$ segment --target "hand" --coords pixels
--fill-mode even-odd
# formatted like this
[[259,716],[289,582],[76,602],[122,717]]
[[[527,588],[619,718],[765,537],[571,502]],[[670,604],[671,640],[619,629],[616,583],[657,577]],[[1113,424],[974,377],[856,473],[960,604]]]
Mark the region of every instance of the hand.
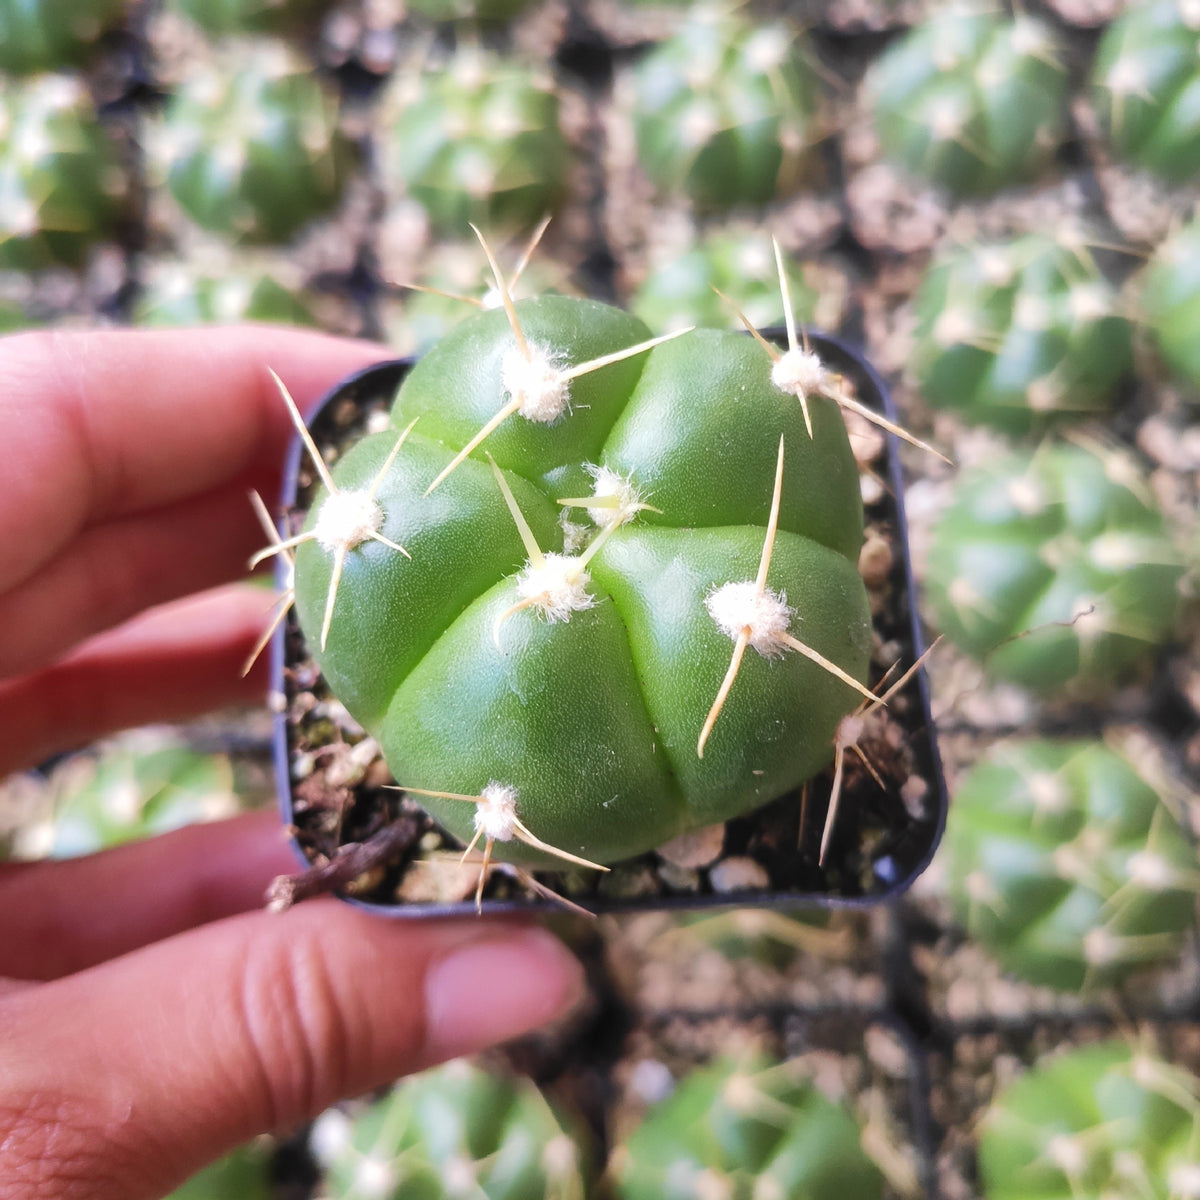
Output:
[[[271,877],[295,868],[273,815],[257,814],[68,862],[3,866],[0,879],[0,1200],[135,1200],[163,1195],[207,1162],[259,1132],[293,1127],[338,1099],[541,1025],[575,1000],[580,970],[556,940],[538,929],[480,920],[404,922],[373,918],[333,899],[306,903],[279,917],[255,910]],[[210,331],[16,335],[0,342],[0,773],[123,725],[180,717],[263,692],[261,671],[242,681],[239,668],[267,618],[261,592],[230,585],[262,538],[245,494],[253,486],[271,498],[290,426],[265,368],[275,368],[303,407],[340,377],[381,357],[379,348],[292,331],[244,328]]]

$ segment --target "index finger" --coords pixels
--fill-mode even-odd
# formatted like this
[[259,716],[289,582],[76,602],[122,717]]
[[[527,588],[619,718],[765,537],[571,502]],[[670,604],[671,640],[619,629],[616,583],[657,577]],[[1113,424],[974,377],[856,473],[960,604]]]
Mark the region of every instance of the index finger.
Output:
[[387,356],[381,346],[266,325],[183,330],[62,332],[48,330],[0,339],[0,445],[4,446],[5,489],[0,497],[0,592],[28,578],[50,560],[83,529],[109,518],[165,506],[277,466],[290,431],[288,416],[266,368],[275,369],[303,407],[347,373]]

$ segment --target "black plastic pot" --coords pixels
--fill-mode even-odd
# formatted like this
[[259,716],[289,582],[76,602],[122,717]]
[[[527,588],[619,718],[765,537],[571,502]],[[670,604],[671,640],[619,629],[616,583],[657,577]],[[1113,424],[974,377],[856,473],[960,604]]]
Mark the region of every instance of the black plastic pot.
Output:
[[[942,833],[948,800],[932,722],[927,678],[921,670],[899,696],[907,756],[925,788],[890,788],[886,794],[870,779],[855,792],[843,791],[839,820],[857,837],[839,836],[830,859],[837,858],[837,843],[853,842],[849,863],[843,855],[832,873],[815,868],[815,854],[792,850],[796,870],[780,878],[792,860],[777,854],[771,865],[772,886],[753,890],[715,891],[701,879],[697,890],[676,891],[666,882],[653,894],[617,895],[599,890],[569,893],[569,899],[595,912],[758,905],[786,908],[862,908],[898,897],[928,865]],[[902,476],[895,438],[888,436],[885,500],[868,510],[868,521],[887,526],[898,553],[889,584],[889,609],[875,622],[882,639],[902,642],[906,666],[924,651],[914,580],[908,559]],[[293,792],[292,760],[297,737],[295,662],[304,657],[303,637],[291,613],[271,643],[272,688],[279,698],[274,734],[276,774],[284,821],[294,828],[303,818]],[[385,410],[412,362],[398,359],[368,368],[337,385],[313,412],[309,425],[318,441],[331,439],[331,427],[349,428],[366,409]],[[853,380],[859,401],[897,422],[887,385],[855,349],[833,337],[810,332],[810,344],[828,365]],[[797,792],[727,824],[725,857],[750,854],[765,843],[778,843],[799,802]],[[384,915],[427,916],[475,912],[471,900],[448,904],[392,902],[355,898],[351,902]],[[281,509],[290,518],[302,514],[305,466],[301,441],[295,438],[286,460]],[[554,901],[515,895],[483,902],[484,913],[555,909]],[[828,772],[813,789],[815,816],[808,819],[819,829],[829,788]],[[878,828],[862,824],[864,812],[887,815]],[[281,590],[287,587],[287,563],[279,563],[277,577]],[[310,865],[297,841],[297,853],[303,865]],[[765,835],[763,821],[772,822]]]

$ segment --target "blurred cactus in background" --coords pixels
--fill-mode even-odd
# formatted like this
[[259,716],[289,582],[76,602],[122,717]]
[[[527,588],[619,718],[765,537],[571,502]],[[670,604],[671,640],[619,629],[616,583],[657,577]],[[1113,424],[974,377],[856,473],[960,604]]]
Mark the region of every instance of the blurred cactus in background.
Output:
[[724,210],[739,205],[763,205],[794,192],[813,145],[820,135],[821,98],[810,47],[799,35],[783,23],[758,23],[722,6],[694,8],[674,35],[649,51],[631,70],[628,92],[639,162],[652,183],[665,195],[683,193],[701,210]]
[[542,70],[491,54],[473,45],[461,45],[444,65],[398,70],[382,101],[382,176],[391,199],[408,194],[422,206],[436,229],[460,236],[471,222],[493,234],[529,228],[556,208],[565,194],[569,150],[559,126],[559,105],[552,79]]
[[1131,325],[1121,312],[1118,294],[1099,271],[1086,244],[1068,245],[1060,238],[1035,234],[1004,242],[987,242],[951,249],[933,262],[913,299],[918,325],[910,369],[923,395],[933,406],[956,410],[967,422],[991,425],[1011,434],[1025,434],[1056,419],[1077,418],[1107,410],[1116,388],[1132,366]]
[[1200,11],[1187,0],[1151,0],[1134,4],[1107,29],[1098,48],[1091,74],[1091,99],[1114,154],[1177,184],[1200,177]]
[[1196,897],[1200,884],[1194,849],[1154,790],[1124,760],[1099,741],[1056,742],[1028,739],[1001,743],[963,779],[954,796],[941,853],[956,914],[971,936],[989,949],[1007,970],[1023,979],[1067,991],[1114,984],[1141,966],[1174,962],[1195,922]]
[[279,42],[263,41],[227,47],[186,78],[170,99],[150,147],[154,165],[187,215],[202,227],[245,241],[284,243],[313,218],[327,213],[339,203],[353,160],[352,146],[338,128],[338,96]]
[[882,1174],[862,1149],[860,1129],[850,1114],[829,1100],[807,1080],[800,1062],[769,1063],[763,1056],[751,1055],[739,1060],[727,1059],[689,1073],[668,1099],[648,1113],[617,1154],[614,1169],[614,1191],[619,1200],[693,1200],[697,1197],[717,1196],[731,1200],[759,1200],[766,1197],[835,1197],[839,1200],[878,1200],[882,1193]]
[[935,5],[931,16],[886,49],[867,73],[865,98],[885,155],[921,179],[943,187],[956,196],[987,194],[1034,178],[1053,157],[1065,135],[1067,74],[1054,33],[1047,24],[1023,12],[1011,19],[989,5],[953,3],[941,9]]
[[1200,1192],[1200,1162],[1196,1159],[1200,1137],[1200,1079],[1144,1050],[1116,1040],[1067,1051],[1038,1063],[993,1101],[983,1120],[979,1154],[985,1200],[1114,1200],[1118,1197],[1143,1200],[1184,1200]]
[[326,1172],[325,1194],[333,1200],[445,1200],[467,1196],[501,1200],[584,1200],[585,1182],[578,1131],[567,1129],[539,1091],[527,1080],[487,1072],[461,1059],[401,1081],[387,1098],[351,1116],[337,1108],[326,1111],[313,1126],[311,1138],[313,1153]]
[[926,574],[926,587],[935,626],[974,658],[983,659],[988,675],[1047,693],[1071,685],[1094,693],[1126,676],[1169,638],[1179,605],[1177,585],[1184,568],[1144,478],[1125,451],[1046,443],[1032,454],[1011,454],[961,476],[955,485],[952,502],[935,529]]
[[1159,246],[1152,260],[1139,275],[1136,288],[1141,316],[1169,369],[1189,387],[1189,398],[1200,401],[1200,219],[1196,219],[1178,230]]
[[133,321],[138,325],[173,326],[262,321],[314,327],[319,323],[305,300],[299,279],[288,279],[287,263],[255,265],[244,256],[223,268],[211,264],[207,271],[174,259],[149,262],[144,268],[141,289],[134,306]]
[[270,1185],[269,1170],[269,1148],[260,1142],[243,1147],[204,1169],[169,1195],[166,1200],[275,1200],[276,1194]]
[[17,74],[59,70],[76,65],[85,58],[105,31],[122,21],[129,0],[0,0],[0,70]]
[[0,268],[35,270],[54,265],[81,266],[94,244],[114,236],[129,185],[116,145],[96,119],[94,108],[80,80],[68,75],[42,75],[23,80],[0,78]]
[[[651,264],[641,284],[631,297],[629,308],[652,328],[666,332],[695,325],[719,328],[742,328],[737,308],[759,329],[783,324],[785,319],[778,275],[769,240],[758,230],[720,230],[698,237],[690,248],[664,254],[661,262]],[[807,282],[803,267],[789,260],[786,268],[794,315],[800,323],[810,323],[822,295]],[[736,310],[731,299],[724,299],[715,289],[736,300]]]
[[306,21],[315,18],[332,5],[331,0],[166,0],[165,11],[181,14],[210,34],[219,35],[233,34],[280,33],[299,27]]

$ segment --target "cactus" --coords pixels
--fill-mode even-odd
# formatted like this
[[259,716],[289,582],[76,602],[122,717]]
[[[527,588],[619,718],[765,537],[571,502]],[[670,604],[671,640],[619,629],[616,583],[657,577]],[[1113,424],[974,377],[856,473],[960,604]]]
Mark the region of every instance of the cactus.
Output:
[[208,33],[215,35],[271,34],[288,32],[319,15],[326,8],[331,7],[327,0],[167,0],[166,11],[180,13]]
[[[637,318],[595,302],[547,295],[469,317],[412,368],[395,401],[392,432],[368,436],[340,457],[296,538],[295,601],[301,626],[332,690],[379,742],[396,778],[456,836],[473,846],[483,837],[511,861],[546,864],[548,853],[593,866],[640,854],[685,830],[744,813],[793,788],[830,761],[837,724],[862,694],[870,632],[866,595],[855,565],[863,524],[858,477],[837,406],[815,389],[834,390],[815,356],[795,348],[783,354],[736,333],[702,330],[651,340]],[[559,523],[562,508],[584,511]]]
[[1183,1200],[1200,1192],[1200,1163],[1196,1160],[1200,1134],[1200,1080],[1145,1049],[1112,1040],[1071,1050],[1039,1062],[993,1101],[983,1120],[979,1149],[980,1169],[985,1200],[1107,1200],[1111,1197],[1138,1197],[1147,1200]]
[[253,1143],[237,1150],[202,1170],[169,1195],[166,1200],[271,1200],[275,1194],[270,1186],[268,1168],[268,1152],[260,1143]]
[[0,268],[30,270],[56,265],[81,266],[94,243],[114,236],[127,184],[115,144],[96,120],[92,104],[78,79],[64,75],[43,75],[24,80],[0,80]]
[[195,222],[206,229],[252,241],[285,242],[311,219],[328,212],[339,202],[351,163],[351,146],[339,129],[336,96],[280,43],[264,41],[222,51],[211,63],[189,75],[169,101],[160,127],[153,133],[153,156],[176,201]]
[[1111,404],[1116,386],[1131,367],[1131,325],[1119,311],[1118,294],[1098,270],[1085,246],[1064,245],[1059,239],[1033,233],[1007,243],[986,243],[952,250],[933,262],[913,301],[918,324],[911,362],[913,375],[925,398],[936,407],[957,410],[966,421],[988,424],[1011,434],[1024,434],[1055,419],[1075,418],[1103,411]]
[[222,755],[198,753],[168,736],[132,733],[99,745],[95,753],[81,754],[65,761],[50,777],[44,816],[20,831],[15,848],[21,858],[69,858],[164,832],[195,822],[231,815],[239,809],[230,761]]
[[701,210],[723,210],[741,204],[762,205],[793,192],[818,131],[820,99],[806,44],[785,25],[756,23],[722,8],[695,9],[676,34],[655,48],[636,64],[628,81],[629,100],[639,160],[647,176],[664,194],[683,193]]
[[1183,183],[1200,177],[1200,35],[1200,19],[1193,6],[1179,0],[1152,0],[1134,5],[1108,27],[1098,47],[1091,77],[1092,101],[1110,145],[1118,157],[1138,165],[1171,182]]
[[958,479],[951,503],[934,531],[925,583],[935,623],[954,643],[984,662],[989,674],[1045,693],[1071,685],[1077,692],[1106,687],[1129,675],[1154,648],[1169,638],[1178,606],[1177,585],[1184,567],[1164,528],[1163,519],[1136,465],[1122,450],[1046,444],[1033,455],[1007,455]]
[[133,320],[137,325],[172,326],[261,321],[313,327],[319,324],[300,291],[278,276],[285,272],[272,270],[268,265],[257,271],[243,261],[217,272],[210,270],[196,271],[174,260],[150,264],[143,277],[143,285],[134,308]]
[[[728,296],[736,295],[738,307],[757,328],[783,324],[784,315],[774,260],[759,233],[729,231],[710,234],[682,253],[671,253],[648,270],[647,275],[630,300],[630,310],[650,326],[668,331],[692,325],[720,328],[739,327],[737,312],[714,288]],[[788,280],[797,319],[810,323],[820,296],[816,289],[808,285],[801,270],[795,264],[787,264]]]
[[382,163],[385,185],[393,195],[408,194],[420,203],[437,229],[459,234],[469,222],[501,231],[527,228],[556,208],[565,195],[568,149],[558,122],[558,100],[551,79],[542,72],[465,44],[439,69],[398,72],[382,104],[381,124],[384,129]]
[[960,196],[986,194],[1034,178],[1064,138],[1067,73],[1050,27],[1023,13],[1011,20],[987,6],[955,4],[941,9],[884,51],[868,73],[864,97],[885,155],[918,177]]
[[1141,314],[1162,356],[1171,370],[1190,386],[1192,399],[1200,399],[1200,238],[1200,220],[1193,220],[1162,243],[1151,261],[1139,276],[1137,289]]
[[23,74],[67,68],[80,62],[105,30],[119,23],[129,0],[0,0],[0,71]]
[[515,17],[529,6],[530,0],[408,0],[407,7],[410,12],[416,12],[435,21],[471,22],[483,25],[507,21]]
[[585,1164],[578,1138],[530,1081],[487,1072],[461,1059],[402,1081],[384,1098],[353,1116],[331,1108],[315,1122],[311,1136],[312,1151],[325,1172],[324,1194],[332,1200],[439,1200],[462,1196],[501,1200],[582,1200],[585,1193]]
[[941,853],[955,910],[971,936],[983,943],[1010,972],[1024,979],[1068,991],[1115,983],[1139,967],[1174,960],[1195,920],[1195,898],[1200,882],[1193,849],[1154,790],[1121,757],[1098,742],[1025,740],[1002,743],[968,773],[956,790]]
[[688,1200],[700,1196],[718,1196],[734,1200],[773,1197],[819,1200],[836,1195],[840,1200],[879,1200],[884,1182],[878,1169],[862,1150],[860,1129],[850,1114],[826,1098],[806,1079],[799,1061],[772,1063],[756,1054],[738,1060],[724,1059],[687,1075],[670,1098],[649,1112],[618,1153],[614,1189],[619,1200]]

